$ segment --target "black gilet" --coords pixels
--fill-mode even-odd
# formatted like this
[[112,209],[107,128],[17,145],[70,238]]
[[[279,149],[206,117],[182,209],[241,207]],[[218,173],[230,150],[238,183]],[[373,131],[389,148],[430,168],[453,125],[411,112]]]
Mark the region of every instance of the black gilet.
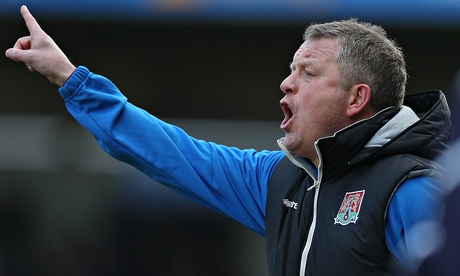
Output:
[[[305,275],[387,275],[392,271],[404,271],[402,267],[392,267],[396,265],[386,244],[384,226],[386,209],[393,193],[401,182],[411,176],[426,175],[432,174],[432,170],[427,170],[428,164],[415,156],[397,155],[369,164],[363,164],[355,168],[350,172],[338,175],[322,183],[319,188],[318,204],[316,224],[311,247],[308,256]],[[307,241],[308,231],[313,219],[313,205],[316,189],[306,191],[313,183],[310,177],[300,168],[293,164],[285,157],[278,165],[271,178],[267,200],[266,219],[266,238],[269,275],[275,276],[299,275],[302,252]],[[347,213],[340,210],[347,196],[361,196],[358,216],[353,222],[343,225],[337,221]]]
[[[277,165],[270,179],[266,207],[266,241],[269,272],[271,276],[281,276],[300,275],[302,253],[307,243],[310,228],[314,223],[310,249],[306,258],[305,275],[309,276],[348,275],[387,275],[394,270],[389,268],[389,264],[395,263],[386,243],[385,234],[385,221],[387,208],[393,194],[403,181],[412,177],[426,175],[441,177],[440,168],[436,168],[434,163],[430,162],[437,154],[446,148],[450,137],[450,114],[444,95],[439,91],[429,91],[405,97],[405,104],[413,109],[420,117],[420,121],[412,125],[383,147],[374,149],[364,147],[370,138],[398,112],[398,108],[390,108],[368,120],[356,124],[330,137],[318,140],[318,147],[322,155],[322,178],[319,187],[308,190],[314,183],[312,178],[302,169],[290,162],[286,157]],[[314,200],[317,200],[317,209],[314,210]],[[312,219],[316,211],[316,220]]]

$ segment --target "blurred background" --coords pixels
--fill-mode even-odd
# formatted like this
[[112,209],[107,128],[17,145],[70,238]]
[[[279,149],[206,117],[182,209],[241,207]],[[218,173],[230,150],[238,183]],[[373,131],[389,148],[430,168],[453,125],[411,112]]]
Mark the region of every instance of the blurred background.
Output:
[[[111,79],[133,103],[169,122],[179,125],[195,137],[242,148],[276,149],[276,139],[282,136],[279,126],[283,116],[278,104],[282,96],[279,85],[289,71],[289,63],[302,40],[302,32],[309,23],[354,17],[382,25],[404,50],[407,59],[409,78],[408,93],[436,88],[445,91],[449,99],[455,96],[455,77],[460,67],[460,2],[453,0],[396,0],[378,1],[356,0],[47,0],[1,0],[0,5],[0,47],[3,51],[12,46],[19,37],[28,34],[19,12],[20,5],[26,4],[44,29],[74,62]],[[29,73],[24,65],[2,58],[0,66],[0,275],[266,275],[265,247],[263,238],[234,222],[179,197],[128,166],[110,158],[99,148],[91,136],[68,115],[56,88],[41,75]]]

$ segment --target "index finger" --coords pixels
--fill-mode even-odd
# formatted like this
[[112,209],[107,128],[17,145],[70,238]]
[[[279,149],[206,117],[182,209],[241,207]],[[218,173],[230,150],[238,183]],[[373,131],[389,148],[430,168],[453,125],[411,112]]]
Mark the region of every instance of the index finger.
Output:
[[36,20],[32,15],[28,9],[24,4],[22,7],[21,5],[21,14],[29,31],[31,34],[37,31],[41,30],[41,28]]

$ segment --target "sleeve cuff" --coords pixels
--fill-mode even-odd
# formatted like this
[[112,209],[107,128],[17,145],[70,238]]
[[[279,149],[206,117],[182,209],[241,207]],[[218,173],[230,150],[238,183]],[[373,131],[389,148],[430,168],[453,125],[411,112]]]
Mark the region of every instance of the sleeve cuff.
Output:
[[82,66],[78,66],[77,68],[72,74],[63,86],[58,90],[60,94],[63,99],[66,99],[73,95],[78,89],[85,80],[89,77],[91,73],[86,67]]

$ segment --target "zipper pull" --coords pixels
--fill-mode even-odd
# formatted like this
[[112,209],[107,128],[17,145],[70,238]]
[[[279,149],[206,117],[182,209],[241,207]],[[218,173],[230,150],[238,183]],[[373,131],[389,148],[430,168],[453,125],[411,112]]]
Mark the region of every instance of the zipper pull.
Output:
[[315,180],[313,185],[308,188],[307,187],[307,191],[310,191],[314,188],[318,188],[319,184],[319,181],[317,180]]

